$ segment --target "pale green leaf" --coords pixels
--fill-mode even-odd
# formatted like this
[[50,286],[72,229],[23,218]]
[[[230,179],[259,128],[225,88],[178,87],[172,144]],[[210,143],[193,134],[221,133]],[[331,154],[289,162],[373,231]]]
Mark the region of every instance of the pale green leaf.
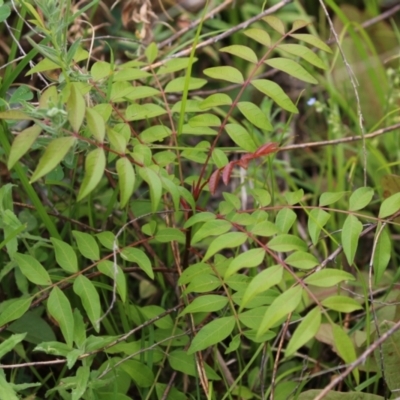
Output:
[[203,273],[205,274],[195,276],[190,279],[190,282],[185,291],[185,294],[192,293],[208,293],[216,289],[221,286],[220,279],[213,275],[207,273]]
[[335,295],[337,296],[331,296],[323,300],[321,303],[324,307],[326,307],[335,311],[346,313],[350,313],[357,310],[361,310],[364,308],[356,300],[347,296]]
[[12,321],[16,320],[22,316],[29,308],[34,298],[32,297],[23,297],[25,298],[13,299],[7,302],[7,306],[3,308],[0,314],[0,327],[2,327],[8,323]]
[[349,264],[352,265],[354,260],[355,254],[358,246],[359,238],[363,228],[362,223],[358,219],[358,218],[353,215],[348,215],[343,225],[341,235],[341,240],[343,248],[344,253]]
[[161,199],[162,193],[162,183],[157,173],[150,168],[144,167],[139,169],[139,173],[142,179],[148,184],[150,189],[151,205],[152,212],[156,212],[158,208]]
[[189,305],[185,307],[181,314],[184,315],[189,313],[204,312],[215,312],[220,310],[225,307],[228,303],[228,298],[220,295],[206,295],[200,296],[195,298]]
[[269,131],[273,130],[273,128],[265,113],[256,105],[250,102],[238,102],[237,106],[240,111],[245,117],[245,118],[255,126],[262,129]]
[[147,72],[137,68],[126,68],[118,71],[114,73],[113,77],[113,81],[115,82],[120,81],[133,81],[135,80],[147,78],[151,76],[151,74]]
[[213,109],[217,107],[227,105],[231,105],[232,101],[231,97],[224,93],[216,93],[207,97],[197,105],[202,110]]
[[28,254],[15,253],[13,258],[16,262],[22,273],[29,281],[37,285],[46,286],[51,285],[52,283],[49,275],[45,268],[33,257]]
[[244,292],[240,308],[243,309],[253,298],[259,294],[280,283],[282,279],[283,275],[283,267],[280,265],[275,265],[269,267],[255,276],[247,286]]
[[253,152],[257,150],[257,146],[253,139],[245,128],[238,124],[228,124],[224,127],[226,131],[232,140],[242,149],[249,152]]
[[100,252],[99,247],[96,241],[93,236],[87,233],[74,230],[73,229],[72,233],[77,243],[78,249],[81,254],[86,258],[90,260],[94,260],[95,261],[100,259]]
[[[380,233],[375,249],[373,261],[373,266],[375,283],[379,284],[388,265],[390,261],[391,257],[392,245],[389,229],[386,225]],[[377,228],[377,232],[381,231]]]
[[276,216],[275,223],[277,227],[280,231],[282,233],[288,233],[291,228],[296,220],[297,216],[295,212],[290,208],[285,207],[278,212]]
[[[186,77],[179,77],[169,81],[164,90],[166,94],[167,93],[183,92],[185,89],[186,81]],[[198,78],[190,77],[188,86],[188,90],[197,90],[202,88],[207,82],[207,80]]]
[[103,143],[105,134],[105,123],[103,118],[95,109],[91,108],[87,108],[86,111],[86,118],[87,126],[90,132],[93,136],[99,143]]
[[303,251],[307,251],[307,246],[305,242],[297,236],[288,234],[280,234],[270,240],[268,244],[268,247],[273,250],[279,252],[287,252],[297,250]]
[[319,287],[334,287],[339,283],[345,281],[354,281],[356,277],[347,272],[336,269],[332,269],[326,268],[306,277],[303,281],[307,284]]
[[302,81],[313,84],[317,84],[319,82],[298,63],[290,59],[286,58],[276,57],[278,58],[274,58],[266,60],[265,63],[271,67],[277,69],[290,75]]
[[[192,238],[191,243],[192,245],[208,237],[215,236],[223,234],[227,232],[232,228],[232,224],[228,221],[220,219],[214,219],[205,222],[200,229],[196,231]],[[200,215],[202,214],[197,214]]]
[[47,58],[44,58],[44,59],[40,61],[32,68],[26,73],[26,76],[33,75],[31,74],[37,73],[55,70],[60,68],[60,65],[52,61]]
[[315,337],[316,333],[317,333],[321,323],[321,310],[317,307],[313,308],[304,318],[294,332],[288,344],[285,352],[285,356],[288,357],[295,353],[298,349],[304,345],[310,340]]
[[52,140],[41,157],[37,166],[31,178],[31,183],[36,181],[48,173],[56,167],[64,158],[70,149],[74,144],[77,139],[71,136],[69,137],[65,137],[59,138]]
[[290,54],[300,57],[307,61],[311,64],[317,67],[322,69],[326,69],[327,67],[318,55],[314,52],[308,48],[302,45],[294,44],[281,44],[277,48],[285,51]]
[[320,233],[322,229],[326,224],[330,218],[330,214],[323,210],[318,208],[311,210],[308,221],[308,231],[311,238],[313,244],[316,245],[319,239]]
[[311,254],[303,251],[296,251],[288,256],[285,260],[285,263],[299,269],[303,269],[307,270],[313,268],[319,264],[319,262],[314,255]]
[[99,332],[100,326],[99,321],[101,313],[100,300],[99,294],[91,281],[83,275],[79,275],[75,280],[73,285],[73,289],[76,294],[80,297],[83,307],[96,332]]
[[140,268],[142,270],[152,279],[154,279],[154,274],[150,260],[146,254],[141,250],[137,248],[128,247],[123,250],[122,249],[121,256],[122,258],[128,261],[136,263]]
[[290,36],[299,40],[299,41],[303,41],[319,49],[329,53],[332,53],[332,51],[328,45],[320,39],[310,34],[290,34]]
[[244,82],[243,74],[237,69],[231,66],[220,66],[218,67],[214,67],[208,68],[203,71],[204,74],[214,79],[228,81],[228,82],[240,84]]
[[0,360],[6,354],[12,350],[13,350],[16,345],[24,340],[27,334],[26,331],[25,333],[19,334],[14,334],[9,337],[3,341],[0,345]]
[[243,33],[247,36],[261,44],[267,47],[271,46],[271,39],[268,33],[265,31],[261,29],[257,28],[252,28],[245,30]]
[[197,223],[204,222],[215,219],[216,217],[217,216],[213,213],[209,212],[198,212],[187,220],[184,225],[185,230],[186,229],[196,224]]
[[399,211],[400,207],[400,193],[395,193],[395,194],[389,197],[382,202],[379,212],[379,218],[385,218]]
[[103,148],[97,148],[89,153],[86,157],[85,164],[85,173],[82,184],[80,188],[77,200],[80,201],[92,192],[98,184],[103,176],[104,171],[106,164],[106,159],[105,154]]
[[7,168],[10,170],[15,164],[31,147],[41,132],[42,128],[36,124],[27,128],[18,134],[14,140],[11,147],[9,157],[8,156]]
[[80,367],[79,367],[76,373],[76,386],[72,391],[71,396],[71,400],[80,400],[85,392],[87,388],[88,383],[91,371],[89,366],[82,366]]
[[221,124],[221,120],[216,115],[209,113],[203,113],[205,114],[200,114],[190,118],[188,122],[191,127],[203,127],[212,126],[219,127]]
[[160,125],[155,125],[151,127],[144,130],[140,133],[140,137],[143,143],[152,143],[156,141],[161,141],[167,137],[171,136],[172,132],[170,128],[168,126]]
[[74,331],[74,319],[70,303],[68,299],[64,293],[56,286],[52,290],[47,301],[47,308],[50,315],[56,320],[60,327],[61,331],[68,346],[72,348],[73,339]]
[[203,259],[204,262],[221,250],[225,248],[234,248],[239,246],[243,244],[247,239],[247,234],[240,232],[229,232],[218,237],[211,242]]
[[330,205],[336,202],[342,198],[346,192],[325,192],[320,196],[319,205],[319,206],[323,207],[329,205]]
[[97,266],[98,270],[103,274],[116,281],[117,291],[123,302],[127,301],[126,300],[127,292],[127,285],[125,275],[121,268],[118,266],[116,266],[116,271],[114,268],[114,263],[108,260],[104,260],[99,262]]
[[60,240],[52,237],[50,239],[53,245],[57,264],[67,272],[74,273],[78,271],[78,266],[77,257],[75,252],[71,246],[67,243]]
[[228,278],[242,268],[253,268],[259,266],[262,262],[265,256],[265,250],[262,248],[257,248],[255,249],[251,249],[239,255],[232,260],[229,266],[224,275],[224,279]]
[[282,20],[277,17],[273,15],[269,15],[263,18],[263,20],[269,24],[272,28],[282,35],[286,34],[285,33],[285,28],[283,23]]
[[234,328],[235,324],[235,319],[233,315],[228,317],[222,317],[210,322],[206,325],[197,333],[192,342],[187,352],[188,354],[192,354],[199,351],[203,350],[211,346],[220,342],[225,339],[230,335]]
[[296,286],[291,288],[290,288],[283,293],[278,296],[272,303],[267,310],[263,318],[259,329],[257,335],[259,336],[263,334],[272,327],[287,316],[296,309],[300,302],[302,297],[302,290],[303,290],[301,286]]
[[258,90],[272,99],[276,103],[281,107],[287,111],[293,113],[298,113],[298,109],[292,101],[282,89],[278,84],[272,81],[264,79],[258,79],[250,81],[252,85]]
[[121,157],[116,163],[116,168],[119,180],[120,200],[120,206],[121,208],[125,207],[131,197],[133,193],[135,182],[135,173],[132,164],[126,157]]
[[220,49],[221,52],[225,52],[231,54],[255,64],[259,61],[256,55],[252,49],[246,46],[240,45],[232,45],[230,46],[224,47]]
[[184,244],[186,240],[186,236],[185,235],[180,229],[167,227],[168,228],[163,228],[158,231],[155,236],[155,238],[158,242],[163,243],[171,243],[172,241],[176,241],[179,243]]
[[195,58],[191,59],[190,57],[180,57],[182,58],[177,58],[169,60],[162,66],[161,66],[157,72],[157,75],[159,75],[176,72],[181,71],[187,69],[190,64],[194,65],[193,64],[199,59]]
[[151,42],[147,47],[145,51],[145,53],[148,63],[151,64],[155,61],[158,55],[158,48],[156,43],[155,42]]
[[350,197],[349,202],[349,211],[355,211],[360,210],[366,207],[371,201],[373,197],[374,193],[373,189],[368,187],[361,187],[354,191]]
[[71,125],[74,132],[78,133],[84,119],[86,106],[84,98],[78,88],[75,84],[70,84],[70,95],[67,101],[66,105],[66,109],[69,121]]

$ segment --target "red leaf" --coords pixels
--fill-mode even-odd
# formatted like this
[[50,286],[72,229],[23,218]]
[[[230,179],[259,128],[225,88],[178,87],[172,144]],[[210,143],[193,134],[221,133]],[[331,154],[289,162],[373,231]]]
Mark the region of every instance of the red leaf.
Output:
[[218,169],[210,176],[208,184],[209,184],[209,187],[211,194],[215,194],[219,182],[221,171]]
[[234,162],[230,161],[223,169],[223,171],[222,178],[225,185],[228,185],[231,175],[234,166]]
[[244,155],[243,155],[239,161],[237,161],[237,164],[241,167],[247,170],[249,161],[250,161],[255,158],[254,153],[248,153]]
[[267,143],[263,145],[258,149],[257,149],[255,153],[254,152],[255,157],[258,157],[265,156],[276,151],[278,148],[278,144],[276,143]]

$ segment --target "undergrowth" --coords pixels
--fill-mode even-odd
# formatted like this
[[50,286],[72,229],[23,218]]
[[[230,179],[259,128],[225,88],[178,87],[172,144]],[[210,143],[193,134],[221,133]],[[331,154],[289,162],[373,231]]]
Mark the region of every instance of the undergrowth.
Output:
[[[399,177],[390,174],[397,155],[393,150],[398,144],[394,116],[398,109],[398,67],[367,69],[381,109],[362,114],[366,99],[360,84],[360,101],[355,103],[353,87],[342,88],[337,79],[343,69],[339,48],[325,44],[299,3],[279,2],[261,13],[254,5],[230,10],[230,22],[209,19],[213,8],[202,8],[190,34],[184,27],[171,40],[161,25],[154,25],[150,1],[146,10],[135,38],[125,42],[100,41],[89,25],[99,12],[96,1],[78,7],[69,1],[20,1],[12,13],[9,5],[0,5],[0,17],[13,36],[1,84],[0,158],[6,167],[0,191],[1,240],[0,369],[0,399],[38,398],[63,399],[308,399],[315,398],[382,399],[398,392],[398,306],[396,228],[400,206]],[[355,46],[349,57],[366,62],[376,48],[361,23],[350,23],[344,9],[326,0],[334,13],[343,48]],[[235,17],[245,15],[243,24]],[[25,57],[16,60],[19,50]]]

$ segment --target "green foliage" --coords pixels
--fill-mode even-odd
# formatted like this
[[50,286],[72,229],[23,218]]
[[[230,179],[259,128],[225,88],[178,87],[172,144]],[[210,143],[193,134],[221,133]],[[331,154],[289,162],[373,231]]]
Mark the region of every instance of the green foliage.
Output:
[[[0,400],[31,396],[68,399],[187,398],[263,398],[273,391],[277,398],[289,398],[279,384],[289,384],[290,373],[304,380],[303,358],[323,369],[357,362],[346,382],[349,398],[379,398],[363,391],[362,372],[380,373],[379,359],[383,355],[386,384],[392,392],[398,391],[397,363],[391,355],[397,348],[396,335],[358,363],[362,347],[369,348],[379,330],[370,323],[375,318],[383,332],[395,326],[398,310],[387,312],[389,301],[397,301],[398,291],[388,300],[382,296],[383,311],[372,318],[367,294],[391,285],[396,277],[390,267],[395,248],[391,228],[400,209],[400,193],[392,193],[384,198],[377,187],[361,186],[361,166],[346,164],[337,173],[341,180],[333,183],[333,159],[345,159],[339,152],[319,167],[321,186],[305,182],[306,171],[292,169],[278,153],[285,150],[290,121],[305,109],[301,101],[270,75],[277,72],[311,86],[328,80],[331,50],[313,31],[307,20],[269,15],[240,33],[230,45],[208,49],[215,59],[233,59],[232,65],[214,65],[211,60],[168,54],[155,41],[126,52],[115,62],[114,53],[107,54],[107,61],[95,59],[82,40],[68,40],[69,25],[96,5],[90,2],[84,9],[73,11],[66,5],[21,2],[22,13],[42,36],[39,44],[29,37],[29,62],[38,54],[43,58],[27,72],[27,76],[54,76],[52,84],[38,92],[36,102],[28,86],[21,84],[0,112],[1,155],[13,183],[0,187],[0,247],[2,251],[0,280],[5,296],[0,304],[1,355],[5,365],[33,359],[46,360],[49,370],[9,374],[0,369]],[[319,394],[300,385],[291,389],[303,400]],[[9,18],[9,7],[0,2],[0,22]],[[319,360],[322,350],[330,349],[333,360]],[[19,79],[8,69],[4,83]],[[16,124],[28,121],[33,124],[17,131]],[[191,50],[200,38],[201,23]],[[224,94],[227,83],[236,85]],[[357,176],[350,184],[343,178]],[[334,391],[325,398],[337,398]],[[264,382],[280,382],[276,387]]]

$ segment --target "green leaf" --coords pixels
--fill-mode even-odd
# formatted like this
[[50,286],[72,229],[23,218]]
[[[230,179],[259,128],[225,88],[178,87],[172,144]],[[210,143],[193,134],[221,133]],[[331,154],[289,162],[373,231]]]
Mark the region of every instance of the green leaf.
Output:
[[76,84],[70,84],[70,95],[66,104],[66,110],[68,115],[68,119],[73,129],[74,133],[78,133],[84,119],[86,106],[84,98],[78,88]]
[[187,69],[190,64],[192,65],[199,59],[195,58],[191,59],[190,57],[180,57],[182,58],[177,58],[169,60],[162,66],[161,66],[157,72],[157,75],[159,75],[181,71],[185,69]]
[[[220,219],[214,219],[205,222],[200,229],[196,231],[192,238],[191,243],[193,245],[198,242],[206,238],[213,236],[221,235],[227,232],[232,228],[232,224],[228,221]],[[202,215],[205,213],[197,214],[198,215]]]
[[307,251],[307,246],[305,242],[297,236],[288,234],[280,234],[270,240],[268,244],[268,247],[273,250],[279,252],[287,252],[297,250],[303,251]]
[[242,73],[237,69],[233,67],[229,66],[220,66],[218,67],[206,68],[203,72],[205,75],[210,77],[214,79],[227,81],[233,83],[239,84],[244,83],[244,79]]
[[341,270],[327,268],[310,275],[303,280],[307,284],[319,287],[334,287],[339,283],[343,281],[355,281],[355,277],[349,273]]
[[105,123],[103,118],[96,110],[92,108],[88,108],[86,111],[86,118],[87,126],[90,132],[93,136],[99,143],[103,143],[105,134]]
[[196,224],[197,223],[203,222],[215,219],[216,217],[217,216],[213,213],[209,212],[199,212],[194,215],[187,220],[184,225],[184,229],[186,229]]
[[78,249],[81,254],[87,259],[96,261],[100,259],[100,251],[97,243],[93,236],[87,233],[74,230],[73,229],[72,233],[77,243]]
[[194,277],[212,273],[212,269],[211,268],[208,264],[200,262],[189,266],[188,268],[184,270],[178,280],[178,284],[181,285],[189,284]]
[[258,90],[269,97],[282,108],[291,113],[299,113],[297,108],[292,101],[286,94],[279,85],[272,81],[264,79],[255,80],[251,80],[251,84]]
[[331,296],[325,299],[321,303],[322,305],[335,311],[346,313],[350,313],[357,310],[362,310],[363,308],[356,300],[351,298],[347,296],[335,295],[337,296]]
[[[388,265],[391,258],[392,245],[389,229],[386,225],[381,232],[378,239],[378,243],[376,244],[374,256],[373,261],[373,266],[375,283],[379,284]],[[376,231],[379,232],[380,225]]]
[[24,298],[14,299],[7,301],[7,306],[3,308],[0,314],[0,327],[2,327],[8,323],[12,321],[16,320],[22,316],[29,308],[33,300],[33,297],[22,297]]
[[341,235],[341,239],[344,253],[349,264],[352,265],[354,260],[355,255],[358,245],[359,237],[361,233],[363,228],[362,223],[358,219],[358,218],[353,215],[348,215],[343,225]]
[[400,207],[400,193],[397,193],[393,195],[384,200],[381,205],[379,212],[379,218],[385,218],[399,211]]
[[151,74],[147,72],[137,68],[125,68],[123,69],[118,71],[114,73],[113,80],[115,82],[122,81],[126,82],[127,81],[132,81],[140,79],[151,77]]
[[316,245],[319,239],[320,233],[322,229],[326,224],[330,218],[330,214],[323,210],[318,208],[311,210],[308,220],[308,231],[313,244]]
[[212,159],[215,164],[217,168],[222,168],[228,164],[229,162],[229,160],[226,154],[221,149],[215,148],[214,147],[212,154]]
[[101,311],[99,294],[91,281],[83,275],[79,275],[75,280],[73,285],[73,289],[76,294],[80,297],[83,307],[96,332],[99,332],[100,326],[99,322]]
[[212,126],[219,127],[221,124],[221,120],[216,115],[209,113],[205,113],[203,114],[199,114],[191,118],[188,122],[191,127],[205,127]]
[[19,400],[20,398],[17,394],[13,387],[16,386],[11,384],[6,380],[4,372],[0,375],[0,399],[3,400]]
[[52,140],[41,157],[37,166],[31,178],[31,183],[36,181],[48,173],[56,167],[64,158],[70,149],[74,144],[76,140],[74,137],[63,137]]
[[[335,391],[331,390],[325,397],[324,395],[324,400],[385,400],[382,396],[356,391],[343,392]],[[303,392],[299,395],[298,400],[314,400],[323,390],[311,389],[313,390],[308,390]]]
[[225,307],[228,303],[228,299],[226,297],[218,295],[203,295],[205,296],[200,296],[196,298],[187,306],[184,309],[180,315],[184,315],[189,313],[204,312],[215,312],[220,310]]
[[295,212],[291,209],[286,207],[278,211],[276,216],[275,223],[281,233],[288,233],[291,228],[296,220],[297,216]]
[[3,1],[0,3],[2,3],[0,9],[0,23],[4,22],[10,16],[11,12],[11,10],[9,6],[7,5],[3,5]]
[[176,241],[179,243],[184,244],[186,240],[186,236],[185,235],[180,229],[176,228],[165,228],[161,229],[156,233],[155,238],[158,242],[163,243],[171,243],[172,241]]
[[[172,80],[167,84],[164,90],[166,94],[167,93],[183,92],[185,89],[186,81],[186,77],[180,77]],[[197,90],[202,88],[207,82],[207,80],[198,78],[190,77],[188,88],[189,92],[191,90]]]
[[314,255],[311,254],[303,251],[296,251],[290,255],[285,259],[285,263],[297,268],[306,270],[314,268],[315,266],[319,265],[319,262]]
[[8,156],[7,168],[10,170],[21,157],[26,154],[26,153],[31,147],[41,132],[42,128],[36,124],[30,127],[29,127],[18,134],[14,140],[11,147],[9,157]]
[[325,192],[320,196],[319,205],[320,207],[324,207],[325,206],[330,205],[336,202],[342,198],[346,192]]
[[13,257],[21,271],[24,276],[31,282],[37,285],[46,286],[51,285],[52,282],[48,273],[44,267],[33,257],[27,254],[15,253]]
[[354,191],[349,200],[349,211],[355,211],[360,210],[366,207],[371,201],[373,197],[374,193],[373,189],[368,187],[361,187]]
[[152,143],[156,141],[160,141],[166,138],[167,137],[171,136],[172,132],[170,128],[166,126],[160,125],[154,125],[149,128],[144,130],[140,133],[140,137],[143,143]]
[[56,286],[52,290],[47,301],[47,308],[50,315],[56,320],[59,325],[65,340],[68,347],[72,348],[74,331],[74,319],[70,303],[68,299],[62,291]]
[[112,74],[110,73],[112,72],[110,63],[103,61],[97,61],[92,65],[91,70],[91,74],[94,80],[97,81],[107,77]]
[[148,63],[151,64],[156,60],[158,53],[158,48],[156,43],[152,42],[147,47],[145,51],[145,53]]
[[[100,242],[102,246],[109,250],[113,250],[114,249],[114,245],[115,237],[114,233],[110,231],[104,231],[95,235],[99,242]],[[116,243],[118,244],[118,240]]]
[[125,117],[127,121],[151,120],[152,119],[167,113],[165,109],[160,106],[156,104],[148,103],[142,105],[134,103],[128,106],[126,110]]
[[234,328],[235,324],[235,319],[233,315],[228,317],[222,317],[215,320],[211,322],[206,325],[197,333],[192,342],[187,352],[189,355],[207,348],[222,341],[230,335]]
[[274,58],[266,60],[265,63],[271,67],[277,69],[286,73],[302,81],[313,84],[317,84],[318,82],[313,76],[304,69],[301,65],[294,61],[290,59],[277,57],[278,58]]
[[79,367],[76,373],[76,386],[72,391],[71,396],[71,400],[77,400],[81,399],[87,388],[88,383],[90,375],[90,368],[87,366],[83,366]]
[[266,312],[264,316],[259,329],[258,330],[257,335],[260,336],[296,309],[300,302],[302,297],[302,293],[303,289],[299,286],[294,287],[290,288],[276,298],[269,307]]
[[322,69],[326,69],[327,67],[318,55],[308,48],[302,45],[296,44],[282,44],[277,46],[277,48],[286,51],[287,53],[295,55],[307,61],[311,64],[317,67]]
[[139,168],[139,173],[142,178],[149,186],[150,190],[151,202],[151,206],[152,212],[156,212],[158,208],[161,199],[162,193],[162,183],[159,177],[156,172],[151,169],[147,167]]
[[33,120],[33,117],[32,117],[25,113],[19,110],[9,109],[11,110],[8,110],[0,112],[0,119],[9,120]]
[[126,206],[132,195],[134,190],[135,180],[135,173],[132,164],[126,157],[121,157],[116,163],[116,168],[119,180],[120,200],[120,207],[122,208]]
[[24,340],[27,334],[28,333],[23,333],[21,334],[14,334],[9,337],[3,341],[0,345],[0,360],[6,354],[12,350],[13,350],[16,345]]
[[265,189],[255,188],[256,189],[251,189],[250,192],[251,194],[258,203],[263,207],[264,207],[268,206],[271,202],[271,197],[270,193],[266,190]]
[[249,152],[253,152],[257,150],[257,146],[253,139],[245,128],[238,124],[228,124],[224,127],[226,131],[230,137],[238,146],[244,150]]
[[288,357],[294,354],[298,349],[304,345],[310,340],[315,337],[316,333],[317,333],[321,323],[321,312],[319,308],[320,307],[316,307],[310,311],[304,318],[294,332],[288,344],[285,352],[285,356]]
[[125,275],[121,268],[117,265],[117,271],[115,271],[113,261],[105,260],[100,262],[97,266],[98,270],[103,274],[116,281],[117,291],[123,302],[127,301],[126,300],[127,292],[127,285]]
[[248,37],[267,47],[270,47],[271,43],[271,39],[268,33],[261,29],[257,28],[252,28],[245,30],[243,33]]
[[299,41],[303,41],[319,49],[329,53],[332,53],[332,51],[328,45],[324,42],[318,38],[313,35],[309,34],[290,34],[290,36],[299,40]]
[[220,280],[214,275],[208,274],[210,273],[206,273],[201,275],[197,275],[191,278],[188,286],[185,291],[186,294],[194,292],[195,293],[205,293],[210,292],[216,289],[221,286]]
[[262,221],[257,224],[249,231],[255,235],[256,235],[264,237],[269,237],[274,235],[278,233],[278,229],[275,224],[269,221]]
[[60,240],[52,237],[50,239],[53,245],[55,251],[55,255],[57,264],[67,272],[74,273],[78,271],[78,266],[77,257],[75,252],[71,246],[67,243]]
[[[334,341],[337,351],[339,355],[344,361],[347,364],[354,362],[357,358],[356,352],[353,343],[349,337],[339,325],[333,324],[333,333]],[[359,382],[359,370],[354,368],[353,375],[358,385]]]
[[151,369],[146,365],[138,361],[134,360],[126,360],[121,364],[120,368],[128,374],[136,384],[138,386],[142,388],[146,388],[152,386],[155,380],[154,375]]
[[219,50],[223,52],[229,53],[243,59],[255,64],[259,61],[256,55],[252,49],[246,46],[240,45],[233,45],[225,47],[224,47]]
[[207,251],[203,259],[203,262],[207,260],[219,251],[225,248],[234,248],[239,246],[243,244],[247,239],[247,234],[240,232],[230,232],[220,236],[213,240],[209,246]]
[[263,19],[266,22],[275,30],[282,35],[286,34],[285,33],[285,28],[283,22],[277,17],[273,15],[269,15],[261,19]]
[[85,173],[82,184],[80,188],[78,196],[77,201],[80,201],[93,191],[103,176],[104,171],[106,164],[106,159],[105,154],[103,148],[97,148],[89,153],[86,157],[85,164]]
[[243,296],[240,308],[243,309],[253,298],[259,294],[280,283],[282,279],[283,275],[283,267],[280,265],[274,265],[264,270],[260,273],[255,276],[248,285],[243,295]]
[[146,254],[141,250],[137,248],[133,248],[129,247],[122,250],[121,255],[122,258],[131,262],[135,262],[151,279],[154,279],[154,274],[150,260]]
[[52,61],[47,58],[44,58],[44,59],[40,61],[32,68],[26,73],[26,76],[33,75],[31,74],[37,73],[55,70],[60,68],[60,65]]
[[256,105],[250,102],[240,102],[236,105],[240,111],[250,123],[259,128],[265,130],[269,131],[273,130],[273,128],[265,113]]
[[239,255],[233,259],[225,273],[224,278],[225,280],[242,268],[253,268],[259,266],[265,258],[265,250],[262,248],[257,248],[255,249],[251,249]]
[[231,97],[224,93],[216,93],[207,97],[202,101],[199,103],[199,107],[201,110],[212,109],[216,108],[217,107],[227,105],[231,105],[232,101]]

